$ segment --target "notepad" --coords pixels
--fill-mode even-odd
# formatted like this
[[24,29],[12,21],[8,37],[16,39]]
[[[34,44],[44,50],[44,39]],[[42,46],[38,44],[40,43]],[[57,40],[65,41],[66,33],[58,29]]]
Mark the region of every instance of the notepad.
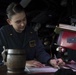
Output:
[[50,72],[48,73],[52,72],[55,72],[59,69],[55,68],[49,66],[45,66],[45,67],[38,68],[32,67],[28,67],[24,70],[31,73],[44,73],[47,72],[45,73]]

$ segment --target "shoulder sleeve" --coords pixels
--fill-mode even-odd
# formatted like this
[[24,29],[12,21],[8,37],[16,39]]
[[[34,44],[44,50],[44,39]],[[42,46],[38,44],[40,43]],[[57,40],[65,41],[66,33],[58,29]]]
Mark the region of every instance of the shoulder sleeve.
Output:
[[44,46],[38,36],[37,32],[35,31],[31,28],[27,28],[29,32],[33,32],[32,36],[31,34],[28,36],[31,36],[35,39],[36,43],[36,47],[34,48],[35,50],[35,55],[36,57],[35,58],[42,63],[47,64],[48,60],[52,58],[51,57],[45,50]]
[[0,33],[0,64],[2,61],[2,55],[1,54],[3,50],[3,45],[2,41],[1,30]]
[[0,28],[0,54],[2,52],[3,48],[3,39],[2,30]]
[[39,38],[37,34],[36,35],[37,40],[36,51],[36,56],[37,60],[41,62],[42,63],[47,64],[48,60],[52,58],[51,57],[45,50],[44,46]]

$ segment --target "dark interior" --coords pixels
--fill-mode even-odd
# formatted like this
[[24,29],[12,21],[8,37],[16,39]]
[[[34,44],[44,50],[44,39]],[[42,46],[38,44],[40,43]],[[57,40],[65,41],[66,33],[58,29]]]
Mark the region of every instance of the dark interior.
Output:
[[7,18],[6,15],[6,9],[8,5],[12,2],[16,2],[21,4],[25,9],[25,11],[27,15],[28,23],[30,23],[34,29],[36,31],[37,31],[39,36],[42,41],[42,42],[44,45],[47,52],[50,53],[51,47],[54,53],[55,51],[56,53],[55,48],[56,47],[58,46],[56,45],[57,46],[53,46],[56,41],[57,41],[58,36],[59,35],[54,32],[56,25],[57,27],[60,23],[65,24],[74,25],[75,27],[76,19],[76,0],[0,0],[0,27],[4,25],[7,25],[6,18]]

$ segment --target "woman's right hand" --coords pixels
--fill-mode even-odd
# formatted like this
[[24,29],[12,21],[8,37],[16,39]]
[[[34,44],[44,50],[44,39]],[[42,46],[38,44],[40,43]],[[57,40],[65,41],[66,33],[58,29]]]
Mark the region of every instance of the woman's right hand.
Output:
[[49,63],[54,67],[57,68],[63,67],[65,64],[65,62],[60,58],[58,59],[51,59]]

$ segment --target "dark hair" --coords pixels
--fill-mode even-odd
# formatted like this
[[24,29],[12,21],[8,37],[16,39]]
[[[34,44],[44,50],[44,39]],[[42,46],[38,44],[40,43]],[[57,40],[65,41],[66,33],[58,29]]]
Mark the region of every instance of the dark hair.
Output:
[[14,3],[12,3],[7,7],[6,12],[8,18],[10,18],[17,13],[23,12],[24,10],[24,8],[19,4],[12,2]]
[[58,69],[60,70],[56,71],[54,75],[74,75],[76,74],[72,71],[74,70],[68,69],[61,68],[62,69]]

